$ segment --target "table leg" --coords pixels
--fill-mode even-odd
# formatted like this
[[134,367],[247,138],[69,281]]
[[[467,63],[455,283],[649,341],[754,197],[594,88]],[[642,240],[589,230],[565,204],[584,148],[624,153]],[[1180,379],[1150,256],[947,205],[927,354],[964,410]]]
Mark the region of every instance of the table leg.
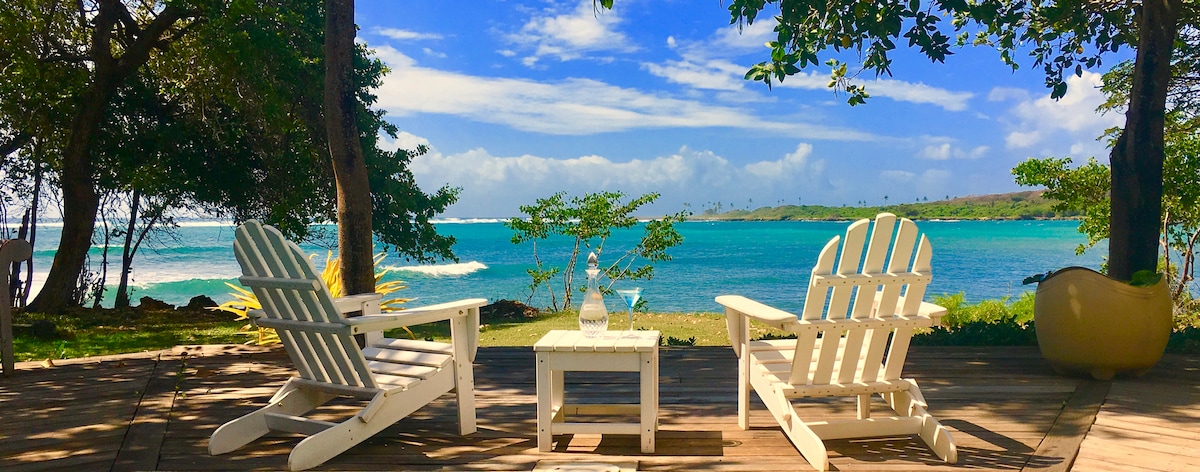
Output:
[[653,453],[655,448],[655,433],[657,429],[657,409],[658,405],[657,390],[658,378],[656,352],[645,352],[640,355],[641,366],[640,371],[640,406],[641,452],[646,453]]
[[552,443],[551,416],[553,383],[551,377],[550,365],[548,353],[538,352],[536,356],[537,366],[536,370],[538,446],[540,452],[550,452]]

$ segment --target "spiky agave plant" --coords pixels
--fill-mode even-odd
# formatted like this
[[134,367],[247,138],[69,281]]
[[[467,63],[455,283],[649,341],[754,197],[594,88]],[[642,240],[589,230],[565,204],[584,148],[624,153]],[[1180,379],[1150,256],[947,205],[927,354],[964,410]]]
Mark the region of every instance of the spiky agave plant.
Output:
[[[253,292],[242,287],[227,283],[225,284],[235,291],[230,293],[233,299],[211,309],[232,313],[237,316],[236,320],[250,320],[248,312],[262,308],[261,304]],[[339,275],[340,269],[340,258],[332,257],[332,251],[328,251],[326,259],[326,263],[320,275],[322,281],[328,288],[332,296],[336,298],[344,295]],[[375,292],[386,296],[408,287],[398,280],[382,283],[382,279],[391,269],[379,270],[379,265],[387,254],[379,252],[374,258],[375,274]],[[246,344],[266,345],[279,343],[280,339],[273,328],[260,327],[251,322],[241,328],[248,335],[256,335],[256,339],[249,340]],[[402,305],[413,300],[412,298],[402,298],[396,297],[381,299],[380,308],[382,312],[393,312],[403,310]],[[411,330],[405,327],[410,336],[415,337]],[[310,254],[310,259],[317,256]]]

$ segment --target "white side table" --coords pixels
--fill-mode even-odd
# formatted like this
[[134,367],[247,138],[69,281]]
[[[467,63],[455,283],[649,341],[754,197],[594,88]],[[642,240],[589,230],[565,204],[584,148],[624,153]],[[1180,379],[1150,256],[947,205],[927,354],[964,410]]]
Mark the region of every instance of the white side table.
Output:
[[[658,426],[658,359],[660,331],[608,331],[596,338],[585,338],[580,331],[554,330],[542,337],[534,346],[537,365],[537,414],[539,451],[546,452],[551,450],[552,436],[556,434],[637,434],[641,436],[641,452],[653,454],[655,437]],[[640,376],[640,404],[597,404],[579,405],[563,404],[563,373],[567,371],[610,372],[638,372]],[[640,415],[640,423],[568,422],[568,415],[589,415]]]

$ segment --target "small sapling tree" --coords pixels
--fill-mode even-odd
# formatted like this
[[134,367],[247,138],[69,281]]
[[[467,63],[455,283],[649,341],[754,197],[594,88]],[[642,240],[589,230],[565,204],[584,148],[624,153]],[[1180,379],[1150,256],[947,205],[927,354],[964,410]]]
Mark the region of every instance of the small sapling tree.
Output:
[[[666,251],[684,240],[673,225],[687,218],[691,212],[683,211],[644,223],[642,237],[631,247],[617,249],[618,257],[603,257],[606,243],[615,230],[632,228],[640,223],[634,215],[642,206],[652,203],[659,197],[659,193],[649,193],[627,201],[624,192],[602,192],[567,198],[566,192],[559,192],[532,205],[522,205],[519,210],[527,216],[511,218],[505,225],[515,232],[511,240],[515,244],[529,243],[532,247],[534,267],[526,270],[532,279],[529,286],[531,299],[538,290],[544,286],[549,294],[552,309],[559,310],[572,306],[573,293],[583,287],[575,285],[574,278],[576,265],[581,254],[595,251],[603,263],[601,277],[608,279],[600,285],[607,291],[616,280],[647,280],[653,277],[654,264],[672,259]],[[552,265],[543,260],[538,244],[552,238],[563,238],[569,240],[570,248],[564,266]],[[555,281],[558,276],[559,285],[555,287]]]

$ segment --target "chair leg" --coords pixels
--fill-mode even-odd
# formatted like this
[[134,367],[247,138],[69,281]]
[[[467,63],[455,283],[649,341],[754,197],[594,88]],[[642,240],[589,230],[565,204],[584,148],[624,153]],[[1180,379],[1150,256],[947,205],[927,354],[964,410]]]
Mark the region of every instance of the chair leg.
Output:
[[742,354],[738,361],[738,425],[743,430],[749,429],[749,410],[750,394],[752,387],[750,380],[751,357],[749,351],[749,344],[746,343],[741,346]]
[[454,382],[453,372],[444,371],[404,391],[387,396],[379,396],[372,400],[363,410],[376,412],[365,421],[361,415],[356,415],[340,423],[303,440],[292,451],[288,459],[289,469],[293,471],[309,469],[321,465],[411,414],[451,390]]
[[456,317],[451,320],[454,354],[455,391],[457,397],[458,417],[461,435],[471,434],[477,431],[477,422],[475,402],[473,368],[471,348],[466,338],[469,334],[467,317]]
[[802,420],[789,400],[777,392],[765,395],[762,392],[755,390],[766,405],[789,439],[804,457],[816,470],[824,472],[829,470],[828,452],[821,438],[807,425]]
[[939,458],[952,465],[957,462],[957,449],[948,429],[927,411],[925,398],[915,384],[905,391],[893,392],[883,396],[899,416],[917,417],[921,419],[921,428],[918,434],[925,443]]
[[296,388],[289,383],[284,385],[269,404],[255,411],[228,422],[218,428],[210,437],[209,446],[210,455],[219,455],[233,451],[261,437],[270,431],[266,424],[265,415],[269,413],[280,413],[289,415],[300,416],[331,400],[335,395]]
[[919,435],[931,450],[940,458],[948,464],[953,464],[957,462],[957,448],[948,430],[945,426],[941,425],[939,421],[927,412],[923,407],[917,406],[913,416],[922,417],[922,425]]

